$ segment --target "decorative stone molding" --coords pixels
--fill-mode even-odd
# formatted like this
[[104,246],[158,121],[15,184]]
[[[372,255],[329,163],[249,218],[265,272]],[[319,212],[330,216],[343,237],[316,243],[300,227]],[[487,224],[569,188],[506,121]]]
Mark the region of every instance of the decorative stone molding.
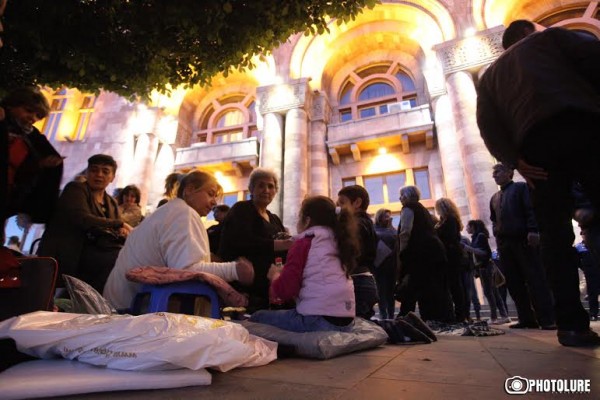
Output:
[[473,69],[488,64],[492,62],[503,53],[501,42],[504,26],[499,26],[484,31],[480,31],[473,37],[452,40],[433,46],[442,65],[445,76],[458,71]]
[[331,108],[327,98],[324,94],[315,91],[312,101],[312,105],[311,110],[309,114],[311,121],[317,121],[321,120],[328,124],[331,116]]
[[307,110],[311,110],[312,102],[312,97],[308,83],[309,78],[303,78],[292,82],[259,87],[257,89],[257,96],[259,100],[259,112],[263,115],[270,113],[281,113],[294,108],[301,108]]

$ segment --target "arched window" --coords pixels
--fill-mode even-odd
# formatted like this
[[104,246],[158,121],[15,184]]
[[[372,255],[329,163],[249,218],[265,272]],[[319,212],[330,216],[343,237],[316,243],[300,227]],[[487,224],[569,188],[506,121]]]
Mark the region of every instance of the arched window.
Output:
[[417,106],[417,97],[416,86],[411,76],[396,63],[388,62],[382,62],[377,64],[369,65],[356,69],[346,80],[341,89],[338,96],[339,101],[337,108],[339,122],[345,122],[353,120],[378,116],[389,113],[388,104],[399,103],[403,106],[395,109],[404,110]]
[[214,144],[234,142],[250,137],[257,136],[255,102],[252,95],[241,93],[230,93],[212,101],[208,104],[202,113],[198,125],[200,129],[194,133],[192,143],[209,143]]
[[229,109],[223,113],[216,124],[216,128],[223,128],[233,126],[240,125],[244,123],[244,115],[240,110],[236,109]]
[[387,83],[379,82],[371,84],[364,88],[359,95],[358,100],[363,101],[374,99],[386,96],[394,95],[395,91],[393,87]]

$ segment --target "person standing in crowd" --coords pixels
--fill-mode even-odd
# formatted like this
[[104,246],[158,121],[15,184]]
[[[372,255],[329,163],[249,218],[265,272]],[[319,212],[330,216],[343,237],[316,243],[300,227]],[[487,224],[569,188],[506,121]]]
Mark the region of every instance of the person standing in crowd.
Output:
[[144,218],[140,204],[141,198],[141,190],[135,185],[129,185],[120,190],[117,197],[121,219],[132,227],[138,226]]
[[181,180],[184,176],[184,174],[173,172],[166,177],[165,181],[163,197],[157,205],[157,208],[160,207],[170,200],[176,198],[179,186]]
[[[463,251],[462,260],[463,282],[463,286],[465,287],[467,298],[467,310],[469,315],[469,319],[471,322],[470,313],[471,304],[473,305],[473,309],[475,313],[476,321],[481,321],[481,305],[476,288],[476,283],[475,279],[480,277],[479,272],[475,270],[475,264],[472,255],[466,251]],[[471,246],[471,242],[469,238],[461,235],[461,247]]]
[[227,281],[238,281],[245,284],[250,284],[255,276],[251,263],[241,258],[235,262],[221,263],[211,262],[208,236],[200,217],[207,215],[216,204],[216,200],[222,193],[222,189],[213,176],[204,172],[196,170],[184,176],[178,189],[177,197],[158,209],[131,233],[121,251],[104,289],[104,296],[118,309],[127,309],[131,304],[135,294],[139,292],[142,285],[127,280],[126,276],[127,272],[137,267],[150,266],[159,266],[211,273],[220,277]]
[[493,168],[493,177],[500,190],[493,195],[490,202],[491,220],[498,247],[499,256],[502,261],[508,289],[515,303],[519,321],[509,327],[515,329],[540,328],[550,330],[556,329],[552,307],[552,297],[539,256],[539,234],[526,183],[513,181],[513,169],[499,162]]
[[420,192],[416,186],[406,186],[400,189],[400,200],[403,206],[400,217],[400,222],[398,230],[399,248],[401,266],[400,281],[400,296],[401,300],[400,315],[403,316],[414,310],[418,302],[421,319],[445,322],[454,321],[452,309],[452,302],[447,285],[445,274],[447,260],[443,244],[435,232],[435,222],[429,211],[420,202]]
[[207,230],[208,235],[210,244],[210,252],[216,255],[218,253],[219,249],[221,233],[222,228],[222,224],[226,216],[230,209],[229,205],[221,204],[214,207],[212,211],[215,221],[217,221],[217,224],[210,226]]
[[[489,67],[481,78],[478,90],[477,118],[483,140],[494,157],[503,162],[516,167],[529,182],[532,190],[532,200],[541,232],[541,251],[544,264],[548,272],[554,297],[559,343],[566,346],[600,346],[600,337],[589,327],[589,317],[581,303],[579,292],[577,263],[572,251],[574,234],[571,220],[574,202],[572,190],[574,182],[579,182],[595,209],[600,209],[600,158],[597,153],[600,143],[597,127],[600,123],[600,41],[591,36],[561,28],[550,28],[538,33],[530,21],[521,20],[512,22],[504,33],[502,41],[506,51]],[[598,227],[600,219],[596,218],[591,224]],[[508,263],[501,254],[502,263]]]
[[460,233],[463,227],[457,206],[449,198],[439,198],[435,204],[435,208],[440,220],[435,226],[436,233],[444,245],[448,261],[446,272],[446,277],[454,305],[454,310],[456,321],[460,323],[467,321],[468,317],[468,304],[466,292],[463,282],[461,269],[463,252],[460,242]]
[[22,253],[22,251],[19,238],[17,237],[19,236],[10,236],[8,240],[7,247],[8,248],[16,252],[21,253]]
[[596,255],[596,254],[588,250],[586,241],[587,236],[584,229],[581,233],[582,241],[575,246],[575,248],[578,254],[580,267],[584,274],[586,283],[590,320],[593,321],[598,321],[599,304],[598,297],[600,294],[600,264]]
[[34,223],[47,223],[56,206],[63,169],[63,159],[46,138],[33,124],[47,116],[50,109],[48,102],[40,92],[31,88],[19,88],[8,93],[0,102],[0,224],[2,228],[0,237],[4,243],[4,226],[7,219],[17,214],[27,215],[27,221]]
[[250,174],[249,181],[250,200],[237,202],[229,211],[223,222],[218,256],[224,261],[231,261],[241,257],[247,258],[254,265],[255,278],[252,284],[240,287],[239,290],[249,293],[249,303],[248,310],[252,312],[261,309],[269,309],[269,281],[267,277],[268,270],[277,257],[281,257],[285,263],[285,254],[293,243],[280,218],[267,209],[279,189],[277,177],[273,171],[265,168],[257,168]]
[[107,186],[114,180],[117,167],[117,163],[110,155],[96,154],[89,158],[85,182],[71,182],[66,185],[59,199],[56,211],[47,225],[41,241],[38,253],[42,256],[49,256],[57,259],[60,274],[72,275],[85,281],[101,293],[124,241],[133,228],[121,220],[116,200],[106,193]]
[[[493,276],[494,266],[491,260],[491,249],[489,245],[489,233],[482,220],[470,220],[467,224],[467,231],[471,236],[471,245],[464,245],[464,250],[473,257],[475,266],[478,269],[484,291],[484,294],[489,304],[491,316],[490,324],[504,324],[510,322],[507,310],[501,298]],[[498,319],[498,311],[500,315]]]
[[338,193],[337,206],[347,209],[353,213],[357,220],[359,229],[359,235],[360,255],[357,260],[355,268],[350,273],[353,281],[356,301],[356,316],[369,320],[374,314],[374,306],[378,300],[377,288],[373,274],[374,270],[374,262],[376,257],[377,237],[372,220],[366,212],[370,202],[369,194],[364,187],[357,185],[343,187]]
[[375,215],[375,222],[374,226],[378,241],[377,244],[376,257],[374,261],[374,273],[377,286],[379,301],[379,313],[381,319],[393,319],[395,314],[395,303],[394,292],[397,276],[397,237],[396,232],[392,225],[391,211],[387,209],[379,209]]

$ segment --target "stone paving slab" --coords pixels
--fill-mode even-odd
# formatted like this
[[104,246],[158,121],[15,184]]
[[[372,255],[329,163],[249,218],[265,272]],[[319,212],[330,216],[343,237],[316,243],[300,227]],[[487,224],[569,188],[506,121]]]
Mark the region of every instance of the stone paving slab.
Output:
[[[325,361],[298,359],[281,359],[263,367],[234,370],[226,373],[214,373],[212,386],[149,391],[115,392],[72,396],[68,399],[189,399],[196,398],[205,400],[278,399],[304,400],[401,399],[432,400],[441,399],[600,399],[600,350],[566,348],[558,344],[555,332],[537,330],[513,331],[502,325],[505,335],[479,338],[473,337],[440,336],[438,342],[427,345],[390,345]],[[531,379],[573,378],[590,379],[592,392],[588,394],[530,394],[512,397],[504,392],[505,379],[516,375]],[[600,327],[594,325],[598,332]]]

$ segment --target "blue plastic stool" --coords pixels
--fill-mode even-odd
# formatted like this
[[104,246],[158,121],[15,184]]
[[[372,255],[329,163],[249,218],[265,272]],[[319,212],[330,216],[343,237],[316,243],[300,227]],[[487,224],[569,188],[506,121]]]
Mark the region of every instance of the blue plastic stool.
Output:
[[[169,299],[171,295],[178,294],[183,294],[210,298],[211,308],[210,318],[221,319],[220,304],[218,296],[215,290],[209,285],[200,281],[186,281],[160,285],[155,285],[147,284],[143,285],[141,290],[135,297],[132,305],[131,310],[134,315],[139,315],[141,311],[142,300],[145,294],[150,294],[150,300],[147,313],[160,312],[167,312]],[[184,313],[193,314],[193,301],[187,300],[187,307]],[[182,310],[184,304],[182,302]]]

